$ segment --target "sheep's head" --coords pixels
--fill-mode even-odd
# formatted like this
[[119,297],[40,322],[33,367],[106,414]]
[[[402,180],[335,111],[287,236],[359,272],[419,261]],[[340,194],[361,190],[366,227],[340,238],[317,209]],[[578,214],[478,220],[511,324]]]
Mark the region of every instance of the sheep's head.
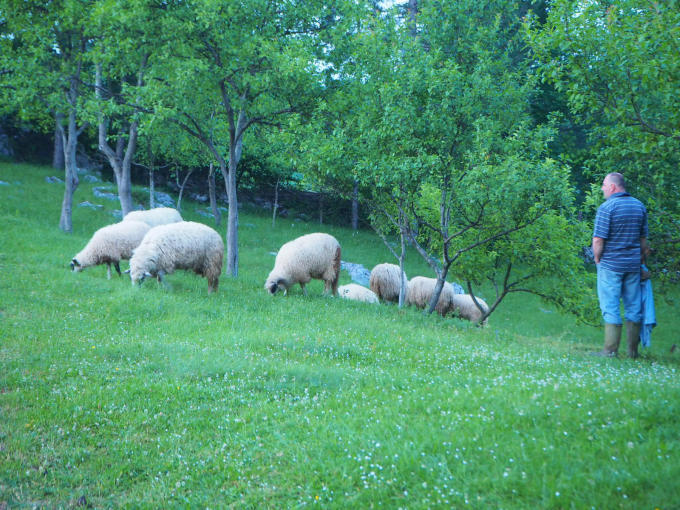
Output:
[[80,272],[84,269],[81,264],[80,264],[76,258],[73,258],[70,263],[70,265],[72,272]]
[[284,294],[287,292],[288,285],[286,279],[282,277],[270,274],[265,283],[264,287],[269,293],[273,295],[279,290],[283,290]]
[[150,261],[144,264],[138,264],[136,260],[131,260],[130,269],[126,272],[130,274],[131,281],[133,285],[136,283],[141,284],[147,278],[153,277],[154,270],[152,266],[156,266]]

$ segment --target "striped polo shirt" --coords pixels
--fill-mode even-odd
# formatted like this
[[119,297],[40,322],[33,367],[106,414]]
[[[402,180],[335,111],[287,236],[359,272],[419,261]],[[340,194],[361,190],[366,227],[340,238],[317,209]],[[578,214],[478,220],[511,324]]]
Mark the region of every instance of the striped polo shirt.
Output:
[[605,239],[604,248],[600,263],[602,268],[617,272],[631,272],[640,271],[640,237],[648,237],[647,212],[645,206],[639,201],[625,192],[613,193],[598,209],[595,220],[593,236]]

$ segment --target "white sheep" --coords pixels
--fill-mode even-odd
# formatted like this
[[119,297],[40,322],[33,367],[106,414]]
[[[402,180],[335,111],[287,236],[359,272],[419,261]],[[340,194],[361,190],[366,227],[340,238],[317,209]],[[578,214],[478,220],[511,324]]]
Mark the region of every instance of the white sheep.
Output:
[[[483,315],[472,299],[471,295],[467,294],[454,294],[451,301],[452,309],[452,313],[464,319],[477,323],[479,323]],[[488,312],[489,308],[486,302],[478,296],[474,297],[484,310],[484,314]],[[488,317],[480,324],[487,325],[488,321]]]
[[357,284],[351,283],[349,284],[338,287],[338,295],[343,298],[362,302],[379,304],[378,296],[372,290]]
[[146,223],[132,220],[132,221],[121,222],[103,227],[96,231],[83,249],[73,257],[70,264],[72,271],[79,272],[88,267],[107,263],[107,278],[111,279],[111,265],[113,264],[117,272],[121,275],[119,264],[121,260],[126,260],[131,258],[133,251],[140,243],[150,228]]
[[[398,302],[401,283],[401,270],[398,265],[387,263],[383,263],[375,266],[370,273],[369,285],[371,290],[382,300],[390,302]],[[408,282],[406,274],[404,272],[404,279]]]
[[164,207],[147,210],[138,210],[129,212],[124,218],[123,221],[131,221],[129,220],[140,221],[147,223],[151,227],[184,221],[183,220],[180,214],[176,209]]
[[339,276],[341,261],[341,246],[333,236],[323,233],[312,233],[300,237],[284,244],[280,249],[276,257],[274,266],[265,283],[265,287],[271,294],[275,294],[278,289],[283,289],[284,296],[293,285],[299,283],[305,296],[306,294],[305,285],[312,279],[320,279],[324,281],[324,293],[331,291],[333,295],[337,294]]
[[[416,276],[409,281],[407,294],[405,301],[406,305],[412,305],[422,309],[428,307],[434,291],[437,279],[420,276]],[[445,281],[435,309],[439,314],[443,316],[452,311],[452,297],[454,294],[454,287],[449,283]]]
[[224,251],[224,244],[219,234],[213,229],[203,224],[187,221],[158,226],[151,229],[134,252],[130,262],[130,275],[133,284],[137,282],[141,283],[145,278],[156,277],[160,283],[164,275],[173,273],[177,269],[190,270],[208,279],[209,293],[217,290],[222,267]]

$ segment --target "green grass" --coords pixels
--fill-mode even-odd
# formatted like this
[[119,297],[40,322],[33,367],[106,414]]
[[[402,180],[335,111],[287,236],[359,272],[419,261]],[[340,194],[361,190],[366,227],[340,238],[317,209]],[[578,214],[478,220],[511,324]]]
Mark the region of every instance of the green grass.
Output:
[[[371,306],[321,296],[322,283],[311,282],[307,298],[294,288],[287,297],[268,295],[262,287],[280,244],[304,233],[322,230],[337,236],[343,247],[343,259],[370,267],[391,259],[387,250],[373,234],[280,219],[272,230],[270,217],[244,208],[240,220],[240,273],[237,280],[222,276],[218,294],[208,296],[206,280],[181,272],[168,276],[169,289],[150,281],[135,289],[126,278],[107,279],[105,266],[71,274],[67,264],[96,228],[115,221],[110,213],[120,205],[93,197],[93,184],[81,183],[74,199],[104,204],[102,211],[75,207],[71,236],[57,229],[63,187],[45,182],[49,168],[0,164],[0,197],[3,236],[0,245],[0,507],[69,507],[84,503],[96,507],[371,508],[680,508],[680,393],[678,353],[669,353],[680,326],[672,305],[657,295],[657,320],[650,349],[638,360],[592,358],[586,353],[601,347],[601,330],[581,325],[530,296],[512,296],[490,319],[490,326],[480,330],[462,322],[383,305]],[[416,254],[408,254],[408,276],[430,273]],[[212,223],[195,212],[196,204],[184,201],[184,219]],[[351,281],[344,271],[340,283]]]

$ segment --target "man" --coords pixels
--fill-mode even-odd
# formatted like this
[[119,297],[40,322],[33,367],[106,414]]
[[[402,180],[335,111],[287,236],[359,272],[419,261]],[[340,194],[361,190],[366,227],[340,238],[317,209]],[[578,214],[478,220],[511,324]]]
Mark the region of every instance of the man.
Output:
[[648,235],[647,212],[645,206],[626,192],[624,177],[619,173],[610,173],[604,179],[601,187],[606,201],[597,209],[593,237],[593,253],[597,268],[597,289],[600,306],[605,324],[604,350],[594,354],[601,356],[616,356],[621,337],[622,323],[620,312],[620,300],[623,300],[626,323],[626,335],[629,357],[637,358],[642,316],[641,302],[640,269],[646,250],[646,239]]

